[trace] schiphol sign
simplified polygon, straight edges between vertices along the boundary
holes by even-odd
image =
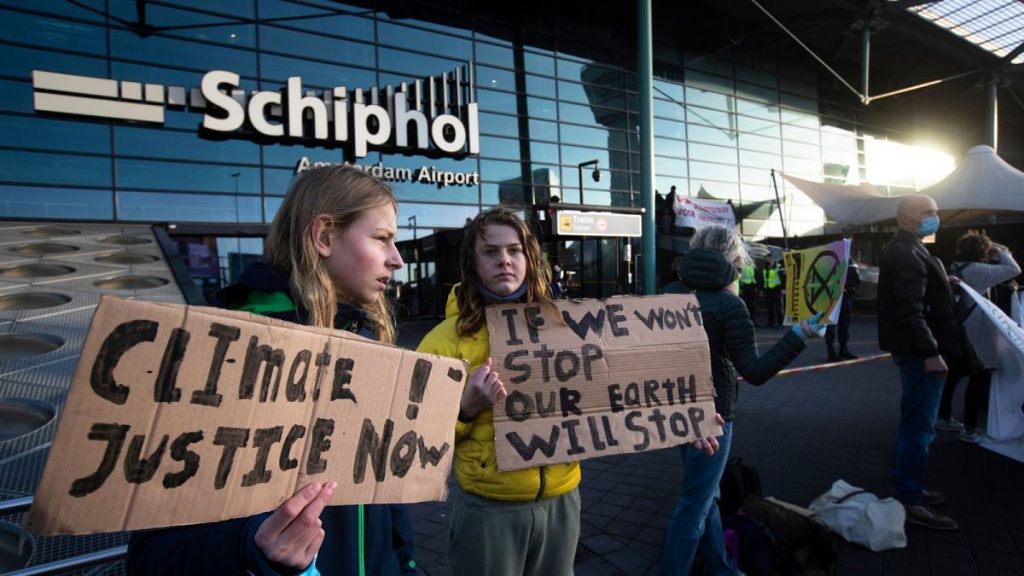
[[[37,112],[91,116],[135,122],[163,124],[165,108],[203,111],[202,128],[213,133],[252,135],[273,141],[319,143],[329,146],[349,146],[354,158],[364,158],[371,149],[455,156],[479,155],[479,113],[473,83],[473,66],[471,62],[448,73],[383,88],[355,89],[340,86],[317,92],[304,90],[301,76],[290,77],[282,89],[247,92],[240,89],[241,79],[237,73],[221,70],[209,71],[203,76],[198,89],[82,76],[33,70],[34,105]]]

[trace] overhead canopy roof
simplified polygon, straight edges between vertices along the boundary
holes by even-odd
[[[968,151],[959,166],[943,180],[918,192],[934,198],[944,221],[951,222],[1006,212],[1024,212],[1024,173],[1007,164],[988,146],[975,146]],[[853,186],[818,183],[784,175],[786,179],[807,195],[837,222],[852,225],[870,224],[894,219],[901,197],[885,197],[869,184]]]
[[[1024,63],[1024,52],[1020,48],[1024,43],[1024,4],[1018,0],[944,0],[935,2],[929,2],[907,8],[907,10],[1001,58],[1009,58],[1009,63],[1016,64]]]

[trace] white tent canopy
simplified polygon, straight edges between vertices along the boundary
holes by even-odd
[[[969,149],[961,164],[943,180],[918,192],[934,198],[945,222],[989,215],[1001,212],[1024,212],[1024,173],[999,158],[991,147],[980,145]],[[784,175],[786,179],[807,195],[837,222],[853,225],[869,224],[894,219],[900,198],[883,196],[869,184],[853,186],[818,183]]]

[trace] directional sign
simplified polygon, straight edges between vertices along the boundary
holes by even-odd
[[[586,212],[570,210],[560,210],[555,213],[558,227],[558,234],[571,236],[638,237],[642,235],[641,215],[635,214],[620,214],[604,212]]]

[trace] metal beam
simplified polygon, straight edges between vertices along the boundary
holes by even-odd
[[[893,12],[902,11],[920,5],[934,2],[936,0],[902,0],[894,2],[881,2],[881,10],[884,12]]]
[[[645,212],[642,219],[642,269],[642,295],[652,295],[656,293],[657,268],[656,263],[656,220],[654,194],[654,173],[655,169],[653,123],[653,43],[652,20],[652,0],[637,0],[637,86],[639,110],[640,168],[640,196]]]

